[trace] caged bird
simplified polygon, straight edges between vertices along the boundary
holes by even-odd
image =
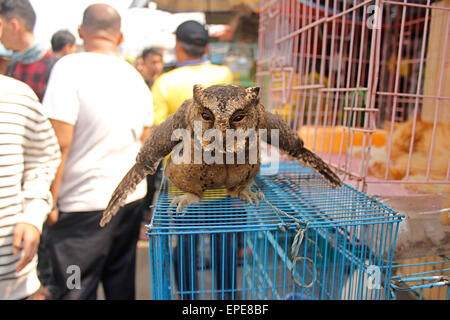
[[[242,199],[253,205],[253,201],[258,205],[258,195],[250,189],[260,168],[260,156],[257,146],[261,139],[267,143],[277,146],[280,150],[322,175],[332,186],[337,187],[343,185],[340,179],[323,160],[305,147],[301,138],[292,130],[284,119],[278,115],[266,111],[260,102],[258,87],[243,88],[236,85],[216,85],[206,88],[200,85],[193,85],[193,98],[185,101],[179,108],[162,123],[154,128],[137,155],[136,162],[124,177],[113,193],[99,225],[104,227],[124,204],[127,197],[147,175],[154,174],[159,163],[162,159],[171,154],[165,169],[165,176],[185,194],[173,198],[171,206],[177,206],[176,211],[181,212],[185,206],[199,202],[207,189],[224,188],[230,196]],[[274,128],[279,135],[272,135]],[[273,137],[279,138],[275,142]]]

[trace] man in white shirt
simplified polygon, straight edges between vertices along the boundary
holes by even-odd
[[[140,74],[130,65],[115,53],[123,38],[120,28],[121,19],[117,11],[105,4],[95,4],[85,10],[79,33],[84,42],[85,52],[65,56],[57,62],[52,72],[43,104],[48,112],[61,148],[62,160],[52,187],[53,196],[57,201],[48,221],[49,227],[46,243],[50,254],[56,289],[52,294],[54,299],[96,299],[97,285],[102,282],[106,299],[134,299],[134,287],[135,253],[142,213],[139,200],[146,195],[145,183],[140,185],[119,214],[124,217],[106,228],[99,228],[98,223],[114,189],[128,169],[128,164],[134,161],[142,141],[146,137],[153,122],[153,107],[152,96]]]

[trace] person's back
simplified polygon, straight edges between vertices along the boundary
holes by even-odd
[[[153,85],[152,92],[155,103],[155,123],[158,124],[164,121],[168,115],[173,114],[185,100],[192,98],[192,89],[195,84],[201,84],[206,87],[218,84],[231,84],[233,81],[232,73],[228,67],[211,64],[207,60],[203,62],[183,65],[160,76]]]
[[[196,84],[200,84],[206,87],[218,84],[233,84],[233,76],[231,71],[228,67],[215,65],[211,64],[208,60],[204,60],[203,56],[207,53],[208,49],[209,38],[207,30],[199,23],[193,20],[184,22],[178,26],[175,32],[176,37],[175,52],[177,59],[177,68],[161,75],[153,84],[152,91],[154,102],[155,124],[159,124],[178,109],[185,100],[192,98],[193,86]]]
[[[49,77],[53,66],[56,61],[56,58],[51,52],[47,51],[38,60],[30,62],[22,61],[18,58],[16,61],[12,61],[8,66],[6,71],[7,75],[24,82],[28,84],[33,90],[37,95],[41,101],[42,101],[46,88]]]
[[[74,137],[66,164],[58,198],[59,209],[67,212],[74,211],[97,210],[105,208],[116,183],[124,175],[127,168],[126,164],[133,161],[140,147],[140,138],[144,125],[149,126],[151,121],[150,106],[143,106],[141,101],[149,102],[148,96],[141,94],[148,90],[133,67],[119,57],[91,52],[70,54],[62,58],[56,64],[49,82],[49,90],[45,97],[44,106],[52,108],[51,118],[75,125],[74,130]],[[131,200],[135,200],[145,195],[145,190],[139,189]],[[53,106],[65,106],[59,108]]]
[[[86,52],[68,55],[62,58],[55,64],[44,100],[44,105],[57,135],[62,154],[62,160],[52,186],[52,193],[57,202],[49,217],[48,243],[53,271],[53,299],[96,299],[97,285],[102,282],[106,299],[134,299],[136,245],[142,216],[141,201],[146,192],[145,183],[130,197],[129,201],[118,213],[119,222],[106,228],[100,228],[98,223],[113,191],[128,168],[124,165],[135,159],[146,132],[153,123],[152,96],[140,74],[129,64],[117,56],[117,48],[123,40],[120,16],[116,10],[105,4],[93,4],[85,10],[79,32]],[[67,283],[68,279],[67,266],[76,265],[81,269],[80,290],[68,290]]]

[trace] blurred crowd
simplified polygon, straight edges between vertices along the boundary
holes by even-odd
[[[204,26],[194,21],[185,21],[175,31],[176,38],[175,53],[178,62],[174,69],[164,72],[163,49],[153,47],[145,48],[132,65],[119,55],[117,49],[123,41],[121,17],[115,9],[105,4],[95,4],[86,8],[80,20],[78,35],[82,41],[82,46],[77,46],[75,36],[67,30],[56,31],[51,37],[51,51],[48,45],[36,42],[33,32],[37,14],[28,0],[0,0],[0,299],[96,299],[98,284],[102,284],[106,299],[135,299],[136,246],[143,221],[148,222],[161,179],[161,171],[142,182],[108,225],[100,228],[99,221],[112,193],[134,162],[143,142],[151,133],[152,127],[159,125],[187,99],[192,98],[193,85],[231,84],[234,78],[229,67],[211,64],[205,57],[209,48],[210,39]]]

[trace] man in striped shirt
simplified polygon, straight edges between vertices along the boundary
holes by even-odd
[[[57,139],[50,123],[46,116],[42,112],[42,108],[36,95],[29,86],[17,80],[0,75],[0,299],[25,299],[37,292],[40,286],[36,271],[37,261],[36,255],[43,223],[51,209],[52,201],[50,186],[54,178],[56,170],[60,162],[60,151]],[[2,30],[2,22],[0,18],[0,37]]]

